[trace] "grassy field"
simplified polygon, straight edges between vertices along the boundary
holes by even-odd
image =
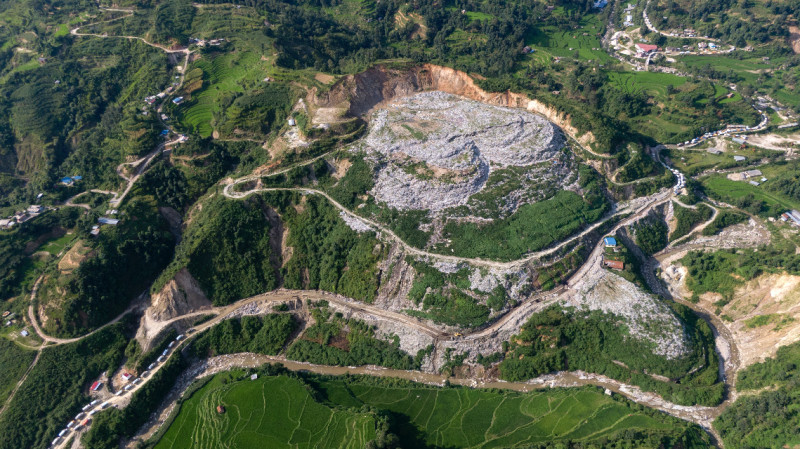
[[[228,447],[245,448],[363,448],[376,437],[376,422],[373,415],[331,408],[316,401],[301,382],[284,376],[267,377],[253,381],[247,380],[228,384],[228,373],[217,376],[182,405],[180,413],[155,449],[191,448],[195,449]],[[225,414],[218,414],[216,408],[219,404],[225,407]]]
[[[672,164],[678,169],[688,175],[694,175],[713,168],[718,169],[727,169],[737,167],[744,167],[751,164],[756,160],[777,155],[780,153],[774,151],[758,149],[753,147],[749,147],[742,149],[730,144],[726,153],[718,154],[713,154],[704,149],[682,149],[668,150],[666,153],[669,157]],[[747,159],[741,162],[736,162],[732,157],[736,155],[745,156]]]
[[[772,192],[766,190],[760,186],[753,186],[747,182],[730,180],[722,176],[712,176],[702,180],[702,185],[707,192],[725,199],[737,200],[751,194],[757,200],[764,201],[769,207],[778,206],[785,209],[800,209],[800,202],[794,200],[785,196]]]
[[[536,53],[545,53],[559,57],[573,57],[577,50],[580,59],[606,62],[615,60],[602,49],[600,32],[602,28],[599,18],[595,15],[587,15],[580,22],[579,28],[574,30],[566,30],[553,26],[547,26],[536,29],[526,36],[525,44],[532,47],[536,52],[533,57],[538,57]]]
[[[0,338],[0,404],[4,403],[16,384],[23,375],[35,357],[35,351],[27,350],[4,338]]]
[[[285,376],[263,377],[256,381],[245,380],[226,384],[222,382],[220,374],[184,403],[177,417],[155,449],[178,448],[234,447],[245,449],[260,447],[364,447],[374,424],[369,415],[354,412],[366,406],[392,415],[390,432],[398,436],[400,447],[429,448],[464,448],[527,447],[559,441],[601,446],[610,441],[633,439],[631,447],[655,447],[662,438],[670,442],[683,437],[687,443],[684,447],[705,447],[699,430],[683,422],[660,413],[649,411],[627,401],[606,396],[597,388],[541,390],[529,393],[461,388],[439,388],[390,379],[327,377],[310,376],[308,388],[300,381]],[[227,412],[219,416],[213,409],[218,404],[226,405]]]
[[[54,256],[58,254],[68,246],[72,241],[75,237],[75,234],[66,234],[62,236],[48,241],[43,244],[39,249],[39,250],[47,252]]]
[[[718,71],[725,72],[733,71],[743,80],[737,84],[748,84],[753,88],[768,92],[772,91],[769,95],[788,106],[797,105],[800,101],[800,94],[794,89],[787,88],[783,81],[786,76],[790,77],[794,73],[791,68],[787,70],[781,68],[786,59],[782,57],[773,58],[769,61],[764,61],[760,57],[740,59],[717,55],[713,56],[693,55],[681,57],[680,62],[691,68],[701,68],[709,66]],[[732,102],[742,97],[737,94],[734,98],[721,100],[721,104]],[[757,72],[762,71],[772,71],[769,77],[764,77]]]

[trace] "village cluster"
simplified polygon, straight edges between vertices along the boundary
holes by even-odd
[[[0,229],[10,229],[17,225],[25,222],[45,212],[50,209],[40,205],[30,205],[27,209],[15,212],[14,214],[0,220]]]
[[[179,80],[181,76],[175,75],[175,81],[163,91],[157,94],[145,97],[144,102],[146,103],[142,108],[142,114],[146,116],[150,114],[150,107],[154,105],[157,101],[165,98],[169,94],[173,92],[180,84]],[[163,138],[168,138],[171,132],[170,128],[165,123],[170,120],[166,114],[162,112],[162,107],[158,106],[156,110],[162,123],[164,123],[165,127],[160,134]],[[174,105],[179,105],[183,102],[184,98],[180,96],[171,100]],[[180,134],[178,137],[178,142],[183,142],[189,139],[185,134]]]
[[[90,387],[90,394],[94,394],[98,398],[85,405],[77,415],[60,431],[55,439],[51,442],[51,447],[55,447],[61,443],[72,431],[77,432],[87,428],[91,423],[93,416],[99,412],[113,406],[115,407],[119,404],[112,404],[114,397],[120,397],[133,390],[143,383],[143,378],[148,377],[160,364],[164,362],[169,354],[184,337],[182,334],[176,337],[153,363],[151,363],[143,373],[138,377],[126,372],[120,376],[127,384],[122,388],[113,393],[108,389],[107,394],[103,394],[103,389],[107,385],[99,380],[92,383]]]

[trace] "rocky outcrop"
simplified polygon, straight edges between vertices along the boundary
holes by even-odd
[[[546,104],[522,94],[511,92],[488,92],[480,88],[468,74],[451,68],[429,64],[425,64],[402,70],[391,69],[381,66],[375,67],[361,73],[344,77],[326,93],[310,99],[316,106],[324,108],[345,107],[352,116],[362,116],[384,103],[397,97],[407,96],[424,91],[440,91],[464,97],[492,105],[525,109],[543,116],[560,127],[568,134],[584,145],[595,142],[595,138],[591,132],[580,134],[571,123],[571,117]]]
[[[210,309],[212,304],[203,291],[198,283],[185,268],[179,271],[172,280],[171,280],[156,294],[152,298],[151,306],[147,309],[147,313],[152,320],[157,321],[166,321],[185,314]]]

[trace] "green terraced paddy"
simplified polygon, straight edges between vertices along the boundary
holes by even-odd
[[[389,431],[399,437],[401,447],[428,448],[502,448],[525,447],[559,441],[602,446],[610,441],[618,441],[637,434],[637,440],[629,447],[649,447],[657,441],[683,441],[686,448],[706,447],[707,441],[699,428],[661,413],[648,410],[621,398],[607,396],[595,387],[541,390],[528,393],[464,388],[441,388],[392,379],[310,376],[304,381],[283,375],[223,384],[220,374],[188,399],[155,449],[231,447],[244,449],[266,447],[363,447],[368,439],[374,437],[375,415],[358,413],[364,410],[378,410],[391,416]],[[213,410],[219,403],[228,408],[223,416]]]
[[[235,93],[245,93],[247,86],[251,89],[258,86],[261,81],[269,72],[269,64],[254,53],[247,52],[243,53],[231,53],[218,56],[211,59],[201,59],[194,66],[202,70],[203,87],[199,91],[193,92],[191,101],[179,109],[179,117],[183,125],[204,137],[209,137],[213,133],[212,121],[215,115],[221,108],[220,104],[227,98],[229,102]],[[197,78],[189,71],[186,81],[186,85],[191,84]]]
[[[194,449],[230,447],[243,448],[362,448],[376,436],[376,420],[371,414],[332,409],[315,401],[301,382],[284,376],[270,377],[224,384],[225,375],[219,375],[192,396],[190,400],[183,404],[180,413],[156,447],[162,449],[190,448]],[[225,407],[225,413],[220,414],[215,410],[219,404]]]
[[[670,85],[677,87],[686,83],[687,79],[683,77],[667,73],[653,72],[609,72],[609,79],[613,85],[626,92],[633,93],[643,92],[663,98],[667,97],[667,86]]]

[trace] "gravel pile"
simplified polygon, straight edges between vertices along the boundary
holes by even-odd
[[[558,128],[541,116],[519,109],[496,107],[434,90],[399,99],[387,107],[376,111],[370,118],[370,130],[362,145],[384,162],[380,170],[372,194],[380,201],[401,209],[429,209],[434,211],[463,204],[486,183],[491,167],[526,166],[555,159],[564,144],[563,136]],[[408,164],[422,167],[423,173],[408,168]]]
[[[350,215],[345,213],[344,211],[340,211],[339,214],[340,218],[344,221],[347,226],[358,233],[367,232],[373,231],[372,227],[360,220]]]

